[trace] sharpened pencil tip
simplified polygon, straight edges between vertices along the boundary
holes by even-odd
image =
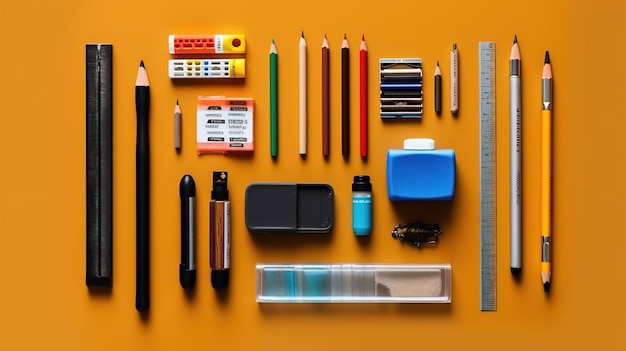
[[[365,41],[365,38],[363,33],[362,36],[362,41]]]
[[[344,33],[344,39],[347,39],[346,33]]]
[[[439,61],[438,59],[436,64],[437,64],[438,67],[439,65]]]
[[[303,39],[304,37],[304,33],[302,29],[301,36]]]
[[[327,39],[327,36],[325,32],[324,37],[324,39]]]
[[[142,59],[140,62],[140,67],[146,68],[145,67],[144,62]]]
[[[546,282],[545,284],[544,282],[544,291],[545,293],[549,293],[550,291],[550,282]]]
[[[544,64],[550,64],[550,60],[549,51],[546,51],[545,55]]]
[[[517,37],[518,36],[514,35],[514,39],[513,44],[515,44],[519,41],[517,41]]]
[[[275,43],[274,38],[272,38],[272,43],[274,46]]]
[[[179,105],[179,101],[177,98],[176,103],[176,105]]]
[[[456,42],[453,42],[452,45],[452,50],[456,50],[457,49],[457,45]]]

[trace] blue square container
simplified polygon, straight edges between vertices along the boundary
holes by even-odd
[[[441,200],[452,200],[454,196],[455,182],[455,152],[451,149],[436,150],[434,140],[430,139],[416,138],[418,139],[405,139],[404,144],[404,149],[389,149],[387,155],[387,183],[388,197],[390,201],[418,201]]]

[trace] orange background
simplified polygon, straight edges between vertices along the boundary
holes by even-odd
[[[378,349],[394,347],[460,349],[470,346],[497,349],[625,348],[626,298],[624,247],[626,129],[623,110],[625,73],[623,44],[625,4],[619,1],[526,1],[517,3],[448,1],[403,3],[316,1],[165,2],[139,1],[51,1],[35,0],[0,4],[0,68],[0,105],[4,111],[0,123],[0,279],[0,349],[110,350],[119,349]],[[452,303],[448,305],[260,305],[255,302],[254,264],[259,262],[452,263]],[[114,47],[114,277],[111,291],[89,290],[85,285],[85,50],[85,43],[113,43]],[[498,311],[479,311],[478,42],[491,40],[497,43]],[[329,235],[264,235],[248,233],[244,223],[244,190],[253,181],[326,182],[335,189],[335,227]],[[411,136],[436,138],[438,148],[454,148],[457,154],[457,195],[453,202],[392,204],[386,199],[385,154]],[[135,123],[134,87],[138,64],[145,60],[152,91],[151,120],[151,310],[142,318],[135,308]],[[167,77],[167,34],[242,33],[247,35],[247,69],[245,82],[174,82]],[[251,157],[195,154],[195,108],[198,94],[255,97],[255,151]],[[519,282],[509,275],[508,59],[514,33],[518,36],[522,57],[523,123],[523,273]],[[541,73],[545,49],[550,51],[554,76],[553,269],[552,292],[547,298],[540,283],[539,192]],[[422,57],[425,77],[425,111],[423,121],[381,121],[378,114],[378,59],[382,57]],[[232,207],[232,279],[226,294],[218,294],[210,287],[208,263],[208,206],[212,170],[229,170]],[[179,246],[179,180],[187,172],[197,181],[198,281],[194,293],[186,294],[178,283]],[[374,231],[370,238],[356,238],[351,232],[351,180],[355,174],[370,174],[374,190]],[[301,29],[308,40],[309,155],[303,160],[297,152],[297,51]],[[370,157],[364,162],[358,155],[358,44],[363,32],[369,48]],[[449,106],[449,52],[453,41],[458,44],[460,61],[460,112],[455,118],[445,109],[440,118],[434,114],[432,76],[437,59],[443,67],[444,107]],[[347,161],[340,156],[340,44],[345,32],[351,47],[351,155]],[[269,155],[269,44],[275,38],[279,54],[280,157],[274,162]],[[331,155],[327,161],[321,155],[321,42],[325,33],[331,45]],[[445,230],[438,246],[417,249],[392,239],[389,232],[397,224],[416,220],[440,224]],[[173,150],[173,107],[178,98],[183,110],[183,153]]]

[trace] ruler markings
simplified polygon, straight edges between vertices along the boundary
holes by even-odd
[[[496,273],[496,161],[496,114],[495,105],[496,101],[495,82],[495,42],[479,42],[479,82],[480,152],[480,307],[481,311],[496,311],[496,284],[497,280]]]

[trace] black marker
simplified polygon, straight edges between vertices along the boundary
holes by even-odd
[[[181,262],[179,268],[180,283],[182,287],[186,289],[191,288],[195,285],[196,278],[195,261],[195,196],[196,192],[194,179],[186,173],[182,178],[180,182],[181,216]]]

